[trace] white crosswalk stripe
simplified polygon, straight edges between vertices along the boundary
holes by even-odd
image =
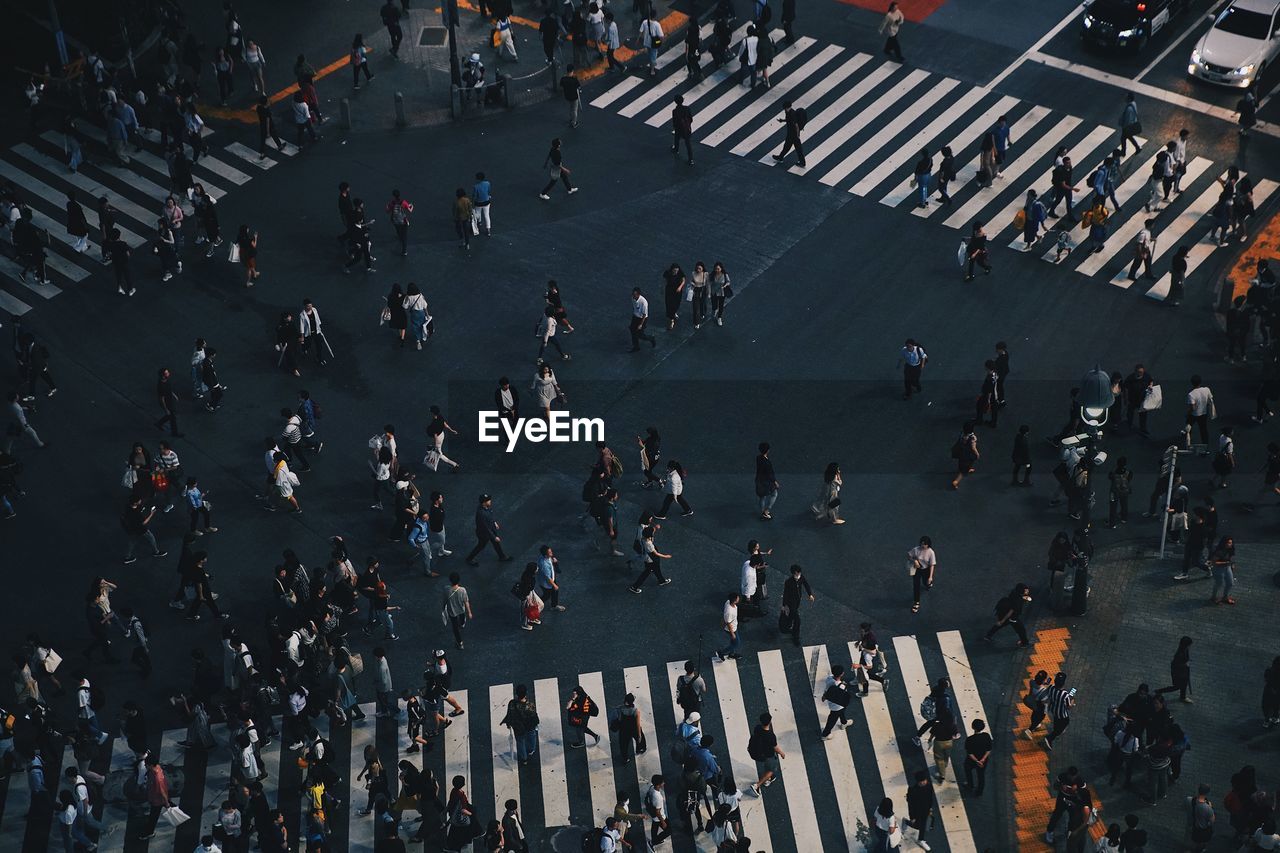
[[[1098,126],[1066,154],[1074,164],[1090,162],[1095,151],[1113,137],[1115,131],[1109,127]],[[997,235],[1007,229],[1012,229],[1012,221],[1017,212],[1025,206],[1025,197],[1013,200],[1003,211],[991,219],[992,226],[988,231],[989,236],[995,239]],[[1052,175],[1054,167],[1050,165],[1039,178],[1030,185],[1030,189],[1036,189],[1040,200],[1048,213],[1051,206],[1051,197],[1048,192],[1052,185]],[[1071,217],[1073,208],[1064,200],[1060,203],[1066,207],[1063,217]],[[1011,248],[1021,248],[1021,234],[1015,234]],[[1076,194],[1075,201],[1079,200],[1081,194]],[[1047,220],[1045,226],[1050,224]]]
[[[785,134],[777,115],[785,100],[809,114],[802,136],[806,150],[805,167],[789,162],[788,171],[828,186],[846,186],[853,195],[877,197],[887,207],[897,207],[917,195],[907,171],[921,148],[929,149],[938,166],[941,147],[950,147],[960,168],[949,188],[955,203],[910,207],[911,214],[966,234],[976,219],[985,222],[988,237],[1022,251],[1020,235],[1009,233],[1027,190],[1048,191],[1052,172],[1050,153],[1067,143],[1078,178],[1091,173],[1114,145],[1114,128],[1084,125],[1083,119],[925,71],[907,68],[803,37],[790,46],[779,44],[772,89],[742,87],[736,67],[718,69],[699,81],[686,83],[682,46],[673,45],[658,55],[659,76],[627,76],[591,102],[592,106],[644,121],[650,127],[667,129],[670,97],[681,91],[693,109],[696,142],[771,165]],[[1087,254],[1087,232],[1069,232],[1064,265],[1092,279],[1113,271],[1113,258],[1141,228],[1143,215],[1130,200],[1145,193],[1151,162],[1133,158],[1123,164],[1126,177],[1116,191],[1123,208],[1107,225],[1111,234],[1102,253]],[[972,183],[979,166],[978,143],[1004,114],[1009,117],[1015,144],[1008,149],[1000,178],[985,189]],[[1198,206],[1201,172],[1183,176],[1184,196],[1172,201],[1167,246],[1209,227]],[[1075,209],[1087,204],[1093,190],[1080,180]],[[1058,263],[1056,246],[1048,245],[1043,258]],[[1150,295],[1162,298],[1159,282]],[[1159,260],[1168,263],[1168,251],[1162,249]],[[1200,258],[1210,246],[1194,252]]]
[[[1111,279],[1111,284],[1126,289],[1134,282],[1128,278],[1128,269],[1132,259],[1125,250],[1131,249],[1147,218],[1158,219],[1157,212],[1148,213],[1144,210],[1140,215],[1134,215],[1110,233],[1103,251],[1088,258],[1080,267],[1084,268],[1087,262],[1106,255],[1114,256],[1119,252],[1122,262],[1117,272]],[[1209,161],[1202,158],[1195,158],[1186,164],[1184,179],[1189,185],[1212,165]],[[1168,248],[1168,242],[1182,235],[1176,234],[1166,234],[1164,230],[1157,228],[1154,234],[1156,240],[1155,251],[1161,253]],[[1212,185],[1205,193],[1212,197],[1209,203],[1209,208],[1217,197],[1212,193],[1217,185]],[[1139,197],[1145,196],[1147,190],[1143,189],[1138,192]],[[1152,262],[1155,262],[1157,255],[1153,253]],[[1098,270],[1104,265],[1098,264]]]
[[[825,742],[818,739],[827,711],[821,697],[832,663],[857,659],[854,644],[763,650],[711,665],[701,673],[709,685],[701,706],[703,730],[726,734],[710,748],[725,773],[744,794],[740,812],[753,849],[777,853],[830,853],[859,850],[858,825],[874,826],[874,810],[884,796],[892,799],[901,818],[908,779],[932,764],[932,756],[909,745],[918,721],[916,710],[928,689],[924,658],[943,661],[929,676],[949,675],[961,726],[987,718],[964,642],[956,631],[893,638],[886,648],[891,676],[887,687],[876,684],[847,708],[848,728],[836,728]],[[467,705],[468,690],[450,694],[468,711],[434,739],[434,750],[406,756],[407,739],[379,755],[391,778],[400,759],[432,769],[447,793],[454,775],[464,776],[469,791],[492,791],[492,813],[487,792],[476,807],[483,820],[501,815],[506,799],[520,801],[533,849],[542,849],[549,831],[568,825],[600,824],[613,812],[616,790],[627,794],[635,811],[653,775],[664,774],[674,843],[657,849],[712,852],[715,846],[706,832],[690,837],[683,821],[681,772],[669,756],[676,734],[667,720],[684,717],[675,700],[675,684],[685,665],[681,661],[534,680],[533,694],[540,721],[537,754],[518,773],[508,731],[499,723],[514,692],[510,682],[469,691],[472,697],[485,697]],[[170,851],[193,830],[209,831],[239,762],[224,723],[213,726],[216,745],[206,753],[184,750],[185,728],[162,732],[158,754],[173,780],[184,779],[176,798],[193,821],[178,834],[162,817],[150,841],[128,840],[129,807],[93,788],[94,803],[102,804],[100,851]],[[346,733],[331,729],[326,713],[313,718],[312,725],[330,745],[329,765],[342,780],[326,792],[341,802],[339,821],[330,814],[331,848],[367,853],[373,849],[374,817],[359,815],[368,798],[359,774],[367,745],[388,743],[405,730],[402,717],[376,718],[373,703],[364,703],[365,719],[351,723]],[[305,832],[310,807],[295,756],[276,736],[260,753],[268,804],[285,812]],[[975,841],[952,770],[936,790],[941,817],[928,839],[936,851],[975,853]],[[602,736],[600,744],[566,763],[561,737],[564,706],[575,684],[581,684],[603,712],[590,723]],[[780,780],[757,797],[746,791],[758,775],[746,745],[760,715],[767,711],[786,759],[779,760]],[[10,778],[0,816],[0,849],[37,853],[46,848],[24,844],[29,797],[22,773]],[[648,747],[631,765],[625,763],[619,740],[607,736],[607,709],[618,707],[626,693],[634,693]],[[120,775],[132,766],[132,752],[119,738],[110,745],[110,768]],[[435,810],[425,806],[428,850],[440,849]],[[544,822],[533,826],[530,815],[536,786],[542,789]],[[46,775],[52,793],[63,787],[59,765],[50,760]],[[133,834],[142,833],[149,809],[141,803],[133,808]],[[590,801],[590,814],[569,814],[570,791],[576,804]],[[48,850],[63,849],[58,829],[52,826]],[[952,758],[956,768],[962,763],[963,742],[957,739]],[[908,829],[903,851],[915,851],[914,832]],[[75,764],[68,745],[60,767]],[[870,752],[854,748],[866,738],[872,743]],[[405,832],[418,829],[406,813]],[[480,737],[473,755],[469,740]],[[370,687],[357,679],[356,690]]]
[[[116,224],[125,243],[136,249],[152,241],[165,198],[171,193],[168,165],[158,151],[159,133],[153,130],[142,133],[142,151],[128,147],[129,164],[119,164],[105,152],[106,132],[88,121],[77,125],[77,132],[85,139],[87,159],[74,174],[64,162],[62,134],[45,130],[37,139],[12,146],[0,159],[0,179],[13,184],[22,202],[30,208],[34,225],[48,234],[45,262],[52,282],[47,286],[36,283],[34,273],[22,281],[21,265],[10,257],[0,257],[0,311],[21,315],[33,309],[28,302],[33,294],[42,301],[54,298],[70,285],[83,283],[102,270],[97,199],[106,195],[119,214]],[[282,153],[272,143],[265,159],[243,143],[232,141],[223,147],[230,159],[205,155],[193,168],[193,177],[216,202],[227,196],[226,186],[236,188],[279,163],[279,156],[292,157],[298,152],[290,145]],[[65,195],[67,186],[75,188],[94,238],[81,254],[73,249],[76,239],[66,232]],[[158,279],[158,265],[149,252],[139,252],[133,258],[135,276],[145,281],[153,272]],[[236,167],[232,162],[254,165],[253,175]],[[189,217],[194,211],[189,199],[179,199]],[[201,134],[206,139],[214,132],[206,126]],[[96,151],[88,150],[91,145],[102,146]]]

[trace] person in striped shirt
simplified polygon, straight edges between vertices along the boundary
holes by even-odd
[[[1052,723],[1052,728],[1044,743],[1047,750],[1052,751],[1054,741],[1064,733],[1070,723],[1070,712],[1075,703],[1076,688],[1066,688],[1067,675],[1061,671],[1055,675],[1053,687],[1048,692],[1046,704]]]

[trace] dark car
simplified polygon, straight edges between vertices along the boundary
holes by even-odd
[[[1173,17],[1188,8],[1190,0],[1094,0],[1086,8],[1081,20],[1080,37],[1087,43],[1100,47],[1141,51],[1152,37],[1171,21]]]

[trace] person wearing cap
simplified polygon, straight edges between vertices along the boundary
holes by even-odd
[[[701,745],[702,733],[700,722],[701,716],[699,711],[693,711],[688,713],[684,720],[679,724],[678,728],[680,737],[688,743],[691,748],[697,747]]]
[[[464,88],[471,88],[475,93],[475,99],[478,105],[483,102],[483,96],[485,69],[478,52],[473,52],[463,65],[461,78]]]
[[[468,565],[477,566],[478,562],[475,558],[484,550],[485,546],[491,543],[500,560],[504,562],[509,561],[513,558],[504,552],[501,544],[500,527],[493,514],[491,496],[484,494],[480,496],[475,516],[475,528],[477,544],[467,556],[465,560]]]

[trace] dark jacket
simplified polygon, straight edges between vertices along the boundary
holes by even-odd
[[[755,485],[757,496],[762,497],[771,493],[776,489],[776,478],[772,464],[768,457],[762,454],[757,456],[756,462]]]
[[[497,523],[494,517],[492,509],[481,506],[477,508],[475,519],[475,531],[478,538],[482,540],[497,538],[499,533]]]

